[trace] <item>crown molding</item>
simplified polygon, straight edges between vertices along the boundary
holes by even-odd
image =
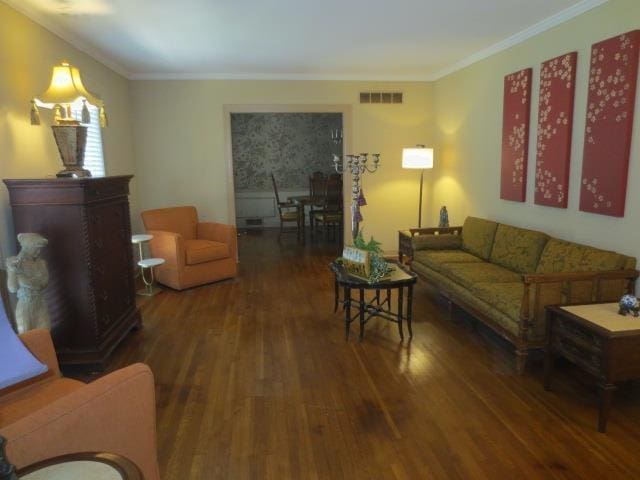
[[[130,73],[122,66],[97,49],[87,45],[84,41],[61,26],[50,18],[20,0],[0,0],[11,8],[23,15],[68,43],[78,50],[125,78],[130,79]]]
[[[491,46],[463,59],[431,76],[431,81],[435,81],[512,47],[525,41],[537,35],[564,23],[588,11],[598,7],[608,2],[610,0],[584,0],[542,21]]]
[[[584,0],[513,35],[491,46],[477,52],[433,74],[410,75],[328,74],[272,73],[226,73],[204,72],[160,72],[138,73],[131,72],[99,50],[89,46],[79,38],[57,23],[19,0],[0,0],[9,6],[32,20],[78,49],[117,73],[130,80],[236,80],[345,81],[400,82],[428,82],[440,79],[521,43],[537,35],[564,23],[588,11],[607,3],[610,0]]]
[[[360,81],[383,82],[420,82],[429,81],[430,77],[423,75],[375,75],[353,74],[310,74],[288,73],[216,73],[198,72],[188,73],[168,72],[166,73],[130,73],[129,80],[245,80],[316,81]]]

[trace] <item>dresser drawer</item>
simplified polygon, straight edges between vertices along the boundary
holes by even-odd
[[[97,257],[105,255],[109,252],[126,248],[130,248],[130,239],[128,233],[128,207],[127,203],[120,202],[98,205],[93,206],[88,209],[89,245],[90,252],[92,257]]]
[[[121,250],[93,260],[92,267],[92,281],[96,319],[101,334],[107,334],[110,326],[130,310],[135,302],[135,297],[132,270],[130,263],[130,257],[125,250]]]
[[[586,348],[580,343],[574,339],[569,337],[555,336],[552,342],[554,350],[593,374],[597,376],[602,372],[603,362],[603,357],[602,353],[592,351]]]
[[[590,330],[579,325],[573,322],[558,318],[554,324],[554,336],[570,339],[581,347],[594,353],[602,353],[604,342],[600,336]]]

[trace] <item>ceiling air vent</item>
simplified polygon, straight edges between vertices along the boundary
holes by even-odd
[[[365,104],[403,104],[403,92],[360,92],[360,103]]]

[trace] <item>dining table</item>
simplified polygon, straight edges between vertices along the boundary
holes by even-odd
[[[300,223],[302,243],[306,242],[305,241],[305,229],[306,231],[305,222],[305,207],[314,204],[312,195],[296,195],[294,196],[289,196],[288,201],[295,204],[297,207],[297,211],[300,219]]]

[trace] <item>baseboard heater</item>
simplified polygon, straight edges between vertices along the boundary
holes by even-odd
[[[245,226],[250,227],[262,227],[263,225],[263,219],[261,218],[249,218],[245,219]]]

